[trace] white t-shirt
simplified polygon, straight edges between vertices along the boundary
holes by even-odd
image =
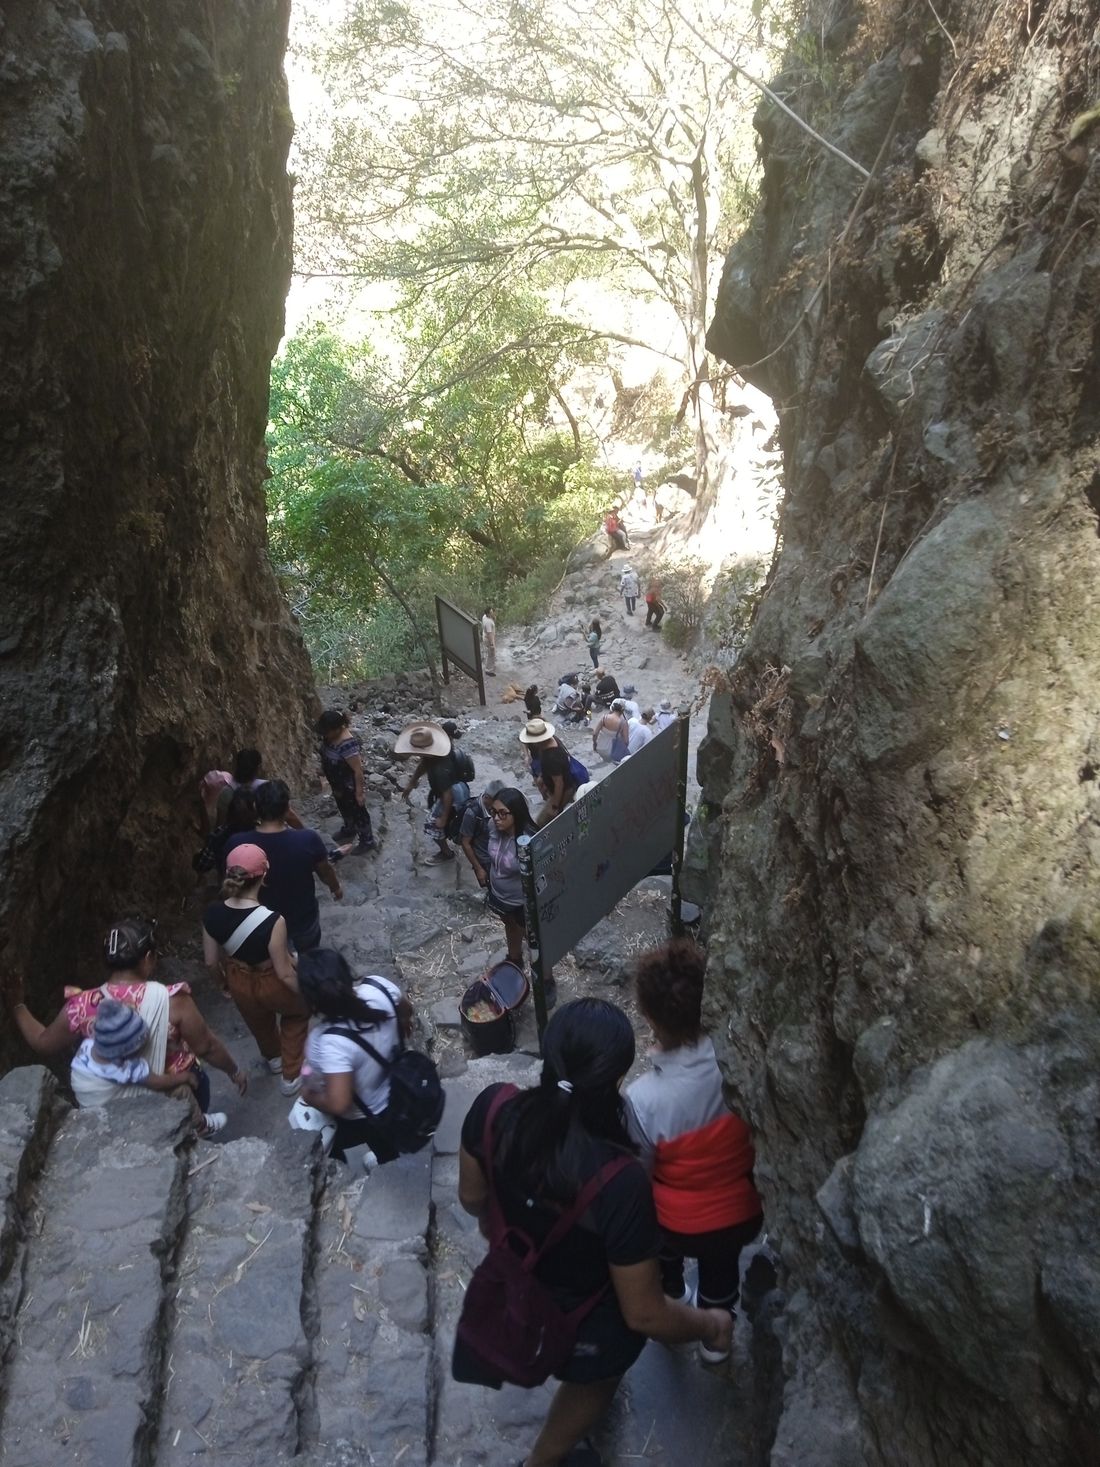
[[[402,996],[400,989],[390,981],[373,974],[374,983],[359,982],[355,986],[355,993],[374,1009],[394,1009],[393,1015],[373,1028],[362,1027],[350,1020],[324,1019],[311,1029],[306,1045],[306,1059],[312,1071],[324,1075],[351,1074],[353,1091],[373,1115],[382,1114],[388,1105],[390,1086],[387,1072],[364,1050],[352,1040],[329,1032],[334,1029],[357,1030],[368,1043],[386,1058],[393,1057],[400,1039],[395,1006]],[[354,1101],[341,1116],[346,1119],[359,1119],[362,1113]],[[380,984],[385,991],[385,997],[374,984]]]
[[[655,735],[651,726],[644,723],[640,720],[630,722],[630,734],[628,742],[628,754],[633,755],[643,749]]]
[[[671,710],[659,710],[656,715],[656,720],[657,730],[662,733],[669,725],[677,720],[677,713]]]
[[[491,617],[487,615],[483,615],[481,619],[481,624],[486,643],[491,646],[495,644],[495,620]]]
[[[623,704],[623,711],[631,722],[639,719],[641,710],[640,705],[634,700],[624,696],[621,700]]]

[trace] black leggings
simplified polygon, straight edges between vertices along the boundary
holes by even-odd
[[[334,793],[335,802],[347,828],[355,834],[361,843],[369,845],[374,841],[370,814],[366,807],[358,805],[353,794]]]
[[[381,1163],[393,1160],[400,1154],[392,1139],[392,1132],[384,1117],[371,1114],[352,1119],[338,1118],[332,1143],[329,1150],[330,1157],[338,1161],[346,1161],[346,1151],[362,1145],[368,1145]]]
[[[697,1307],[734,1309],[739,1295],[741,1250],[758,1236],[763,1224],[762,1214],[745,1222],[700,1234],[682,1234],[663,1229],[660,1259],[663,1291],[671,1298],[681,1298],[684,1288],[684,1260],[691,1257],[698,1261]]]

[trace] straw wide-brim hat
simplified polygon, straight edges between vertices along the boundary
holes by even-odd
[[[410,754],[421,756],[445,756],[451,752],[452,745],[450,737],[440,725],[425,721],[415,723],[402,730],[395,742],[394,751],[395,755]]]
[[[520,741],[526,744],[537,744],[548,740],[554,736],[555,726],[551,723],[541,718],[529,720],[519,734]]]

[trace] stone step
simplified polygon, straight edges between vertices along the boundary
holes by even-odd
[[[317,1324],[313,1272],[316,1259],[313,1214],[322,1158],[314,1136],[284,1128],[271,1139],[247,1138],[199,1148],[191,1153],[186,1234],[176,1270],[175,1309],[166,1374],[167,1386],[159,1437],[158,1467],[181,1467],[198,1459],[216,1460],[220,1467],[252,1467],[257,1461],[275,1465],[294,1457],[312,1418],[311,1368]]]
[[[186,1107],[160,1096],[138,1093],[103,1110],[71,1111],[61,1123],[29,1206],[32,1224],[10,1363],[5,1373],[5,1407],[0,1458],[5,1467],[58,1467],[69,1462],[85,1467],[146,1467],[152,1458],[164,1389],[174,1266],[185,1228],[187,1156],[180,1146],[189,1126]]]

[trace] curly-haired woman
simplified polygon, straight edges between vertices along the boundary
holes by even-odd
[[[635,979],[639,1007],[654,1033],[653,1068],[627,1087],[628,1127],[652,1176],[654,1198],[662,1233],[661,1266],[663,1288],[670,1297],[687,1300],[691,1295],[684,1282],[684,1259],[698,1260],[698,1306],[734,1310],[739,1292],[741,1250],[759,1234],[763,1222],[761,1201],[753,1183],[754,1151],[749,1127],[726,1106],[712,1040],[701,1031],[701,1008],[705,963],[703,952],[691,941],[679,938],[642,955],[637,964]],[[700,1356],[709,1363],[721,1363],[730,1351],[701,1348]]]

